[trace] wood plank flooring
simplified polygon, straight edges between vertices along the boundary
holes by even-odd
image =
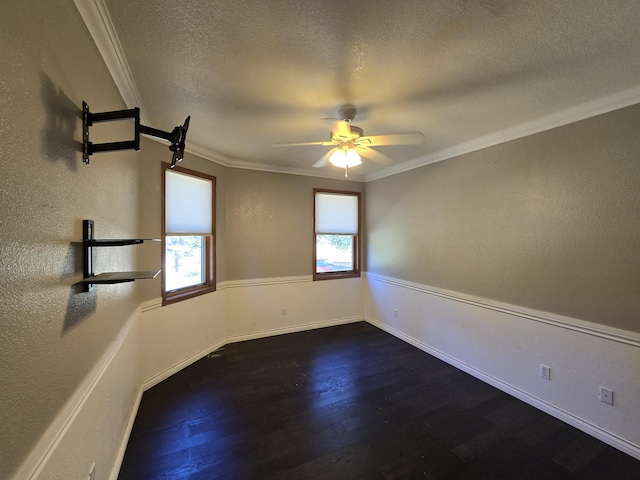
[[[616,480],[640,478],[640,462],[362,321],[358,323],[226,345],[144,393],[118,479],[152,480],[267,479],[445,479],[450,480],[515,479],[599,479]]]

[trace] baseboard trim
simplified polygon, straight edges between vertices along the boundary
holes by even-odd
[[[194,354],[184,359],[178,363],[147,379],[142,382],[142,391],[146,391],[161,382],[212,352],[223,346],[227,343],[224,339],[208,346],[200,350]]]
[[[247,334],[227,337],[227,343],[234,343],[284,334],[292,333],[333,326],[354,323],[365,320],[364,315],[356,315],[358,316],[343,317],[336,319],[322,321],[296,325],[288,327],[284,327],[259,331]]]
[[[14,480],[36,480],[41,473],[88,400],[99,383],[135,324],[140,316],[141,310],[139,306],[129,318],[111,346],[89,372],[47,429],[20,467],[13,476]]]
[[[122,441],[110,475],[108,480],[117,480],[118,478],[128,443],[139,408],[144,391],[141,386],[140,386],[130,414],[129,420],[122,438]]]
[[[143,381],[141,387],[142,392],[147,390],[211,353],[229,343],[235,343],[243,341],[309,330],[326,327],[358,322],[365,320],[364,315],[360,315],[323,321],[265,330],[242,335],[230,336],[223,340],[210,345],[157,374]]]
[[[535,310],[504,303],[480,297],[473,296],[394,278],[368,272],[364,274],[367,279],[385,283],[431,295],[471,305],[554,326],[634,346],[640,347],[640,333],[638,333],[585,321],[552,313]]]
[[[640,460],[640,446],[633,443],[577,416],[565,410],[555,406],[516,387],[471,366],[419,340],[373,318],[366,316],[365,321],[378,328],[455,367],[483,381],[568,424],[635,458]]]
[[[206,347],[159,373],[143,381],[140,386],[138,394],[134,403],[118,454],[114,463],[109,479],[117,480],[122,464],[128,443],[144,392],[214,351],[229,343],[235,343],[241,341],[318,328],[364,321],[364,316],[346,317],[327,321],[317,322],[291,327],[266,330],[245,335],[230,337]],[[142,304],[140,311],[145,311],[160,307],[156,299]]]

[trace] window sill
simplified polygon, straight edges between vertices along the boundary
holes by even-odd
[[[186,289],[174,292],[168,292],[163,294],[162,303],[163,306],[185,300],[202,295],[210,293],[216,291],[215,285],[210,286],[200,286],[189,289]]]
[[[360,271],[350,271],[348,272],[334,272],[318,273],[314,273],[313,278],[314,281],[327,280],[335,279],[352,278],[361,277]]]

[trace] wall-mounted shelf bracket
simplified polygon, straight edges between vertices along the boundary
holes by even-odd
[[[190,120],[190,116],[186,118],[185,123],[181,126],[176,126],[171,133],[140,124],[140,109],[136,107],[131,109],[97,113],[91,113],[88,104],[83,101],[83,163],[89,164],[91,155],[98,152],[129,150],[140,150],[140,134],[167,140],[170,144],[169,148],[173,153],[171,168],[183,159],[184,155],[186,136]],[[122,120],[134,120],[134,138],[130,140],[102,143],[91,143],[89,133],[90,127],[97,123]]]
[[[111,284],[135,281],[137,279],[152,279],[158,276],[161,270],[153,271],[136,271],[95,273],[96,253],[96,249],[100,247],[110,247],[140,244],[146,241],[160,241],[160,239],[94,239],[94,224],[93,220],[83,220],[83,279],[84,291],[89,292],[95,284]]]

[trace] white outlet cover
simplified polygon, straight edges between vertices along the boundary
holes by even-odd
[[[550,367],[541,364],[540,367],[540,377],[547,380],[550,380]]]
[[[600,401],[609,405],[613,405],[613,391],[604,387],[601,386],[599,389],[599,395]]]

